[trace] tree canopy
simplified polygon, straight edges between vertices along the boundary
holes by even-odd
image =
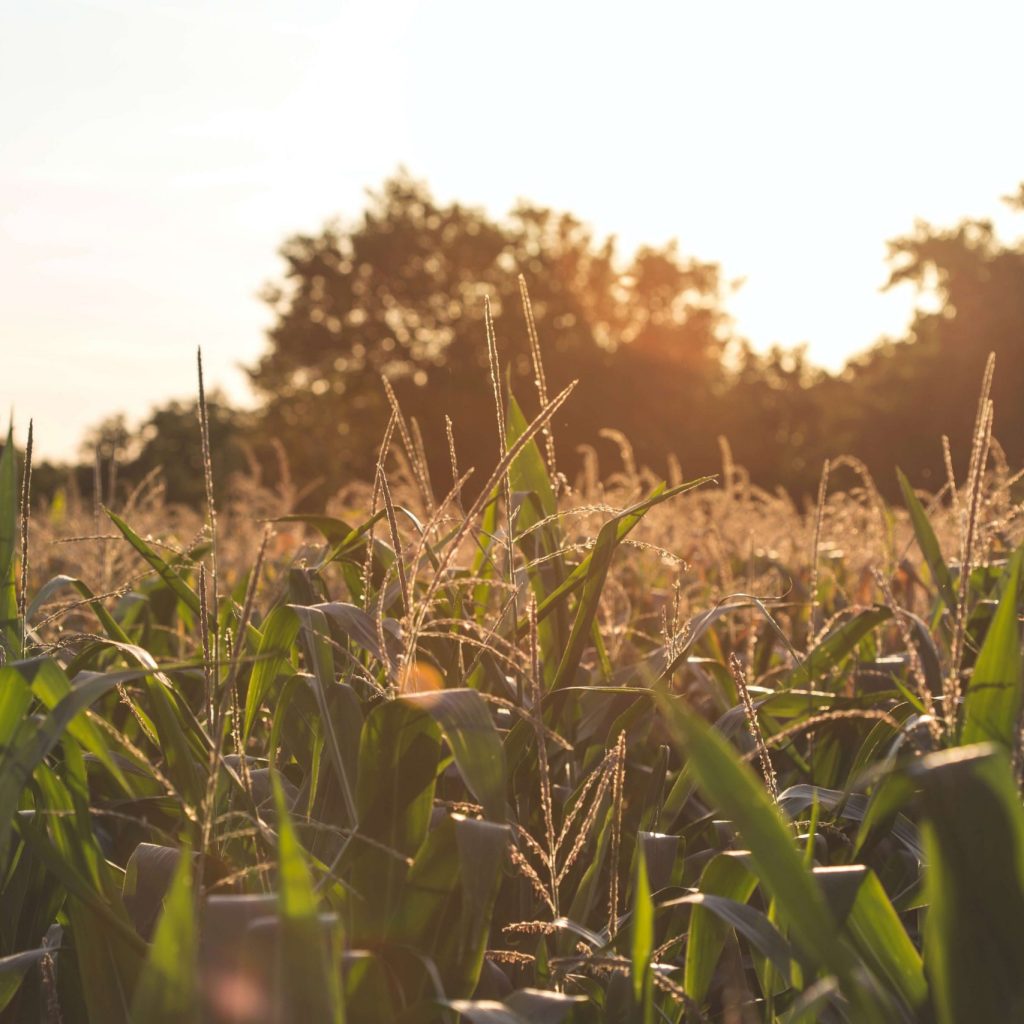
[[[620,262],[614,238],[598,239],[574,217],[520,203],[503,222],[462,204],[438,205],[426,187],[402,173],[373,195],[361,220],[347,228],[333,221],[318,236],[295,235],[281,249],[287,269],[283,280],[265,291],[278,319],[270,332],[270,349],[250,374],[263,402],[265,433],[282,438],[298,476],[324,476],[330,486],[370,474],[390,410],[381,377],[388,377],[405,414],[418,422],[433,469],[448,466],[444,414],[451,414],[460,461],[484,469],[495,461],[496,435],[483,309],[488,300],[496,323],[501,361],[519,395],[532,394],[534,374],[518,276],[527,281],[547,379],[552,394],[574,379],[581,383],[557,433],[569,452],[607,426],[625,431],[642,456],[664,463],[665,451],[692,444],[695,433],[713,441],[707,411],[725,380],[723,357],[731,338],[718,266],[681,256],[675,245],[643,248]]]
[[[946,479],[940,437],[947,434],[956,466],[967,465],[978,391],[988,353],[995,353],[997,370],[991,391],[997,414],[995,432],[1012,466],[1024,463],[1024,412],[1019,399],[1024,392],[1024,242],[1004,243],[997,236],[991,221],[965,220],[949,229],[918,222],[911,233],[890,242],[891,285],[911,281],[927,301],[920,304],[906,339],[881,343],[850,363],[844,376],[844,412],[835,429],[851,450],[857,450],[882,476],[896,463],[913,472],[926,486]],[[1008,201],[1016,210],[1022,209],[1023,185],[1020,194]]]
[[[549,395],[577,379],[577,390],[554,424],[560,468],[571,476],[579,466],[579,446],[599,444],[603,428],[621,431],[632,443],[637,461],[664,473],[671,454],[690,475],[718,468],[718,436],[728,437],[734,457],[760,485],[786,488],[796,496],[814,493],[824,458],[850,452],[867,462],[884,493],[895,494],[897,464],[922,486],[939,487],[946,477],[940,437],[948,435],[955,466],[966,464],[978,389],[988,352],[995,352],[998,366],[992,392],[998,412],[995,431],[1011,464],[1024,462],[1024,241],[1004,242],[986,220],[967,220],[947,229],[919,221],[908,234],[889,242],[890,286],[911,282],[922,297],[906,338],[878,341],[833,376],[811,366],[803,350],[756,352],[735,332],[728,313],[729,289],[716,265],[683,255],[676,243],[620,254],[614,237],[600,238],[573,216],[521,202],[502,220],[479,208],[438,202],[424,184],[401,172],[370,193],[364,214],[350,223],[330,220],[319,233],[293,236],[283,244],[284,274],[263,291],[275,317],[265,354],[249,371],[259,404],[244,415],[217,402],[211,425],[226,473],[256,457],[271,480],[283,445],[296,483],[317,503],[346,482],[371,477],[391,409],[387,383],[422,446],[439,493],[451,481],[445,416],[450,415],[460,468],[477,467],[479,482],[497,458],[494,398],[484,316],[488,302],[495,324],[499,369],[529,413],[539,406],[521,279],[528,287]],[[195,502],[202,488],[194,441],[194,404],[173,402],[155,411],[136,437],[115,417],[99,427],[93,440],[102,452],[117,449],[128,483],[163,465],[172,499]],[[1024,212],[1024,185],[1006,202]]]

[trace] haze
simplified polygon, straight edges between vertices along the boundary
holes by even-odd
[[[68,2],[4,2],[0,55],[0,344],[6,397],[22,430],[32,416],[42,457],[72,457],[86,428],[117,410],[138,418],[153,404],[194,391],[194,347],[202,343],[210,383],[245,401],[244,365],[260,353],[268,317],[256,293],[281,270],[274,252],[288,234],[361,213],[364,192],[403,164],[439,195],[504,213],[518,197],[574,213],[602,232],[618,233],[624,247],[677,237],[682,252],[721,263],[727,277],[746,281],[729,303],[739,331],[759,346],[808,342],[813,361],[833,368],[883,334],[901,335],[915,297],[904,289],[884,295],[886,239],[911,230],[915,216],[950,225],[962,216],[988,216],[1017,233],[997,202],[1024,177],[1024,136],[1019,129],[1024,9],[1014,4],[624,3],[336,3]]]

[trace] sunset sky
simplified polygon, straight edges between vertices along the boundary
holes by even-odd
[[[288,233],[316,230],[329,215],[358,216],[364,192],[403,164],[444,200],[459,199],[501,216],[519,197],[568,210],[630,246],[678,237],[682,252],[722,263],[726,277],[746,281],[729,303],[740,331],[757,345],[809,343],[813,360],[833,368],[883,334],[901,334],[915,297],[905,289],[884,296],[886,239],[910,230],[916,216],[947,225],[964,216],[993,216],[1009,238],[1024,229],[997,201],[1023,180],[1024,5],[1007,3],[617,2],[391,2],[136,0],[0,0],[0,398],[13,407],[22,437],[31,415],[42,456],[72,457],[86,427],[119,410],[138,418],[154,403],[193,392],[195,345],[203,345],[209,382],[244,402],[244,375],[236,368],[259,355],[268,318],[256,292],[281,269],[274,252]]]

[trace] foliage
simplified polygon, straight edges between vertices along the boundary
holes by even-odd
[[[45,579],[50,519],[21,534],[13,442],[0,460],[0,563],[6,612],[0,685],[0,997],[3,1020],[410,1021],[940,1021],[1016,1019],[1022,1011],[1020,914],[1024,912],[1024,812],[1019,791],[1021,522],[1006,474],[990,470],[989,399],[983,392],[969,480],[945,507],[904,487],[908,512],[889,507],[866,472],[857,491],[827,493],[811,516],[757,490],[728,462],[723,481],[655,482],[631,463],[574,493],[555,483],[543,430],[571,399],[567,390],[548,398],[531,421],[508,386],[494,393],[502,413],[497,466],[472,496],[434,494],[414,443],[402,452],[393,421],[363,510],[279,517],[280,537],[319,536],[299,548],[242,526],[237,502],[187,545],[159,541],[133,517],[155,514],[146,503],[105,513],[125,560],[126,585],[101,592],[68,575]]]
[[[572,216],[520,203],[506,220],[497,222],[480,209],[436,202],[424,185],[401,173],[370,194],[367,212],[352,226],[329,222],[320,234],[294,236],[280,250],[287,267],[283,280],[265,291],[277,319],[269,334],[270,348],[251,373],[263,403],[265,436],[282,439],[299,479],[324,478],[333,490],[350,477],[368,478],[390,409],[379,378],[388,376],[407,416],[419,424],[430,469],[437,478],[448,478],[444,414],[450,413],[462,462],[483,472],[498,457],[489,393],[478,385],[489,371],[483,326],[485,297],[490,301],[514,382],[529,383],[534,375],[516,274],[529,278],[535,327],[546,343],[545,364],[552,395],[574,379],[580,380],[576,416],[558,428],[567,452],[607,427],[625,431],[643,458],[664,458],[666,423],[648,418],[650,407],[672,409],[671,443],[709,451],[715,435],[706,421],[713,391],[722,378],[721,356],[728,334],[718,267],[680,256],[674,245],[639,249],[627,262],[620,261],[613,238],[601,241]]]
[[[835,398],[844,413],[830,426],[835,443],[862,456],[875,472],[889,472],[894,462],[911,472],[912,478],[936,489],[946,477],[941,451],[931,440],[946,434],[950,439],[954,463],[961,473],[969,458],[974,399],[963,382],[979,377],[989,352],[995,352],[1000,369],[991,392],[1004,417],[1002,433],[1006,459],[1014,466],[1024,460],[1024,441],[1015,404],[1024,380],[1020,341],[1024,323],[1024,241],[1002,243],[989,220],[965,220],[948,229],[918,222],[912,232],[889,243],[890,287],[909,282],[924,299],[904,340],[883,342],[850,362]],[[1018,199],[1006,201],[1018,212],[1023,208]]]
[[[354,480],[370,480],[378,445],[396,397],[405,411],[407,432],[440,491],[451,476],[445,416],[450,415],[463,470],[493,465],[499,452],[490,395],[478,384],[491,372],[483,322],[488,301],[514,386],[525,393],[537,372],[516,274],[521,272],[533,293],[532,327],[544,348],[550,394],[578,379],[575,415],[558,420],[557,470],[573,481],[598,451],[606,459],[626,436],[637,460],[671,474],[681,461],[691,476],[712,471],[719,438],[726,438],[732,457],[761,488],[783,488],[797,500],[815,495],[823,461],[852,452],[870,469],[886,499],[902,497],[892,470],[900,465],[913,483],[936,491],[948,480],[941,438],[950,438],[950,463],[961,476],[969,458],[974,399],[962,382],[978,379],[990,351],[1000,359],[992,394],[1003,412],[1007,464],[1024,462],[1024,432],[1015,412],[1024,377],[1019,339],[1024,329],[1024,241],[1003,242],[989,221],[965,220],[951,228],[920,223],[889,244],[890,287],[914,286],[920,305],[905,337],[879,340],[832,375],[810,364],[805,347],[756,351],[736,332],[729,317],[730,286],[715,265],[681,255],[676,244],[641,248],[624,259],[611,238],[599,239],[574,216],[520,202],[503,220],[474,207],[436,201],[425,185],[400,172],[370,194],[363,216],[350,222],[330,221],[317,233],[292,236],[281,246],[284,274],[263,290],[273,316],[266,353],[249,370],[258,401],[254,410],[233,410],[222,397],[208,404],[215,474],[222,487],[234,474],[257,476],[315,511]],[[202,473],[194,443],[196,404],[174,400],[157,409],[135,430],[119,415],[102,422],[84,440],[81,465],[70,470],[44,463],[36,469],[36,494],[61,498],[68,489],[107,503],[139,486],[152,471],[163,475],[168,502],[202,505]],[[1019,213],[1024,207],[1019,194],[1006,201]],[[474,493],[482,476],[469,479],[465,493]]]
[[[82,447],[84,462],[78,473],[78,487],[99,500],[112,500],[118,489],[118,479],[130,488],[136,487],[151,474],[159,474],[168,503],[200,506],[204,495],[202,458],[194,443],[198,423],[197,402],[172,401],[153,410],[137,431],[132,431],[123,416],[114,416],[101,423],[85,438]],[[219,480],[247,469],[250,458],[242,441],[251,427],[251,418],[232,408],[223,397],[212,398],[207,404],[211,442],[214,453],[214,469]]]
[[[992,395],[1008,418],[1004,435],[1010,464],[1024,460],[1015,410],[1024,379],[1019,340],[1024,327],[1024,243],[1002,244],[989,221],[965,221],[950,229],[918,223],[910,234],[890,242],[890,287],[910,282],[923,299],[907,336],[868,348],[835,377],[809,365],[804,348],[755,353],[730,325],[727,289],[716,266],[680,256],[675,246],[640,249],[629,262],[619,258],[612,238],[601,243],[573,216],[520,204],[504,222],[458,204],[440,205],[422,184],[400,173],[372,195],[363,219],[349,226],[332,221],[317,235],[294,236],[280,250],[287,266],[283,280],[265,291],[276,317],[267,353],[251,373],[263,401],[265,437],[282,438],[300,481],[323,480],[331,491],[353,475],[366,479],[390,409],[379,382],[388,376],[407,414],[421,429],[429,468],[438,479],[448,479],[444,412],[451,414],[464,467],[493,465],[496,449],[487,392],[476,385],[488,369],[482,327],[484,297],[489,296],[516,386],[525,386],[534,375],[514,274],[526,276],[553,393],[573,379],[580,380],[575,417],[558,425],[562,470],[574,475],[579,445],[592,445],[604,430],[625,434],[642,463],[660,467],[677,456],[692,474],[708,472],[717,437],[727,436],[735,457],[762,487],[783,486],[796,496],[814,494],[822,461],[851,451],[870,467],[886,497],[899,497],[892,469],[901,465],[913,481],[938,489],[946,474],[938,439],[948,435],[958,471],[967,464],[974,400],[962,382],[979,378],[989,352],[996,352],[1001,369]],[[318,456],[325,446],[334,453],[329,466]]]

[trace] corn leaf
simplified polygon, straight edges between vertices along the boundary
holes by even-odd
[[[941,1024],[968,1021],[1006,1021],[1024,1019],[1024,931],[1024,816],[1008,756],[993,744],[980,744],[929,754],[912,764],[910,774],[920,787],[925,820],[922,829],[928,871],[924,879],[927,904],[924,943],[926,969]]]
[[[457,767],[470,792],[483,805],[486,816],[491,820],[501,822],[505,820],[505,757],[501,739],[494,726],[489,707],[476,690],[463,688],[442,690],[406,696],[403,700],[415,706],[424,708],[437,722],[450,747]]]
[[[694,904],[691,914],[684,966],[684,987],[688,994],[698,1005],[703,1004],[728,936],[729,924],[703,903]],[[757,885],[757,879],[745,864],[746,856],[729,851],[714,856],[703,869],[697,888],[706,895],[717,895],[742,904],[746,904]]]
[[[948,609],[955,610],[957,603],[956,593],[950,571],[942,553],[940,545],[925,510],[906,477],[901,470],[896,468],[899,483],[919,547],[942,599]]]
[[[654,948],[654,908],[649,885],[643,843],[638,843],[636,849],[636,868],[631,919],[630,969],[634,1006],[637,1018],[645,1024],[652,1024],[654,1017],[653,982],[651,961]]]
[[[582,585],[582,590],[569,638],[552,684],[553,690],[573,684],[583,651],[592,629],[608,572],[616,549],[650,509],[676,496],[701,486],[712,478],[705,477],[667,489],[660,483],[646,499],[621,512],[602,526],[593,550],[546,599],[538,604],[538,620],[548,614],[556,603]]]
[[[804,865],[782,818],[751,769],[737,759],[734,749],[702,720],[670,698],[662,697],[660,702],[670,730],[686,755],[701,788],[710,801],[734,822],[750,852],[758,877],[786,915],[805,955],[840,976],[847,975],[851,967],[849,955],[837,941],[835,924],[820,889]]]
[[[157,926],[153,942],[142,968],[131,1006],[132,1024],[195,1024],[199,1021],[198,934],[192,883],[193,861],[189,849],[185,848],[178,854],[176,867]]]
[[[13,659],[21,655],[21,644],[16,587],[16,565],[18,545],[18,507],[19,503],[16,454],[13,438],[13,423],[10,423],[3,450],[0,454],[0,645],[5,651],[8,659]]]
[[[284,1020],[342,1023],[345,1018],[340,989],[340,966],[332,962],[332,943],[326,942],[318,910],[319,903],[310,870],[291,819],[279,777],[275,773],[271,776],[278,827],[278,847],[279,909],[281,928],[278,944],[278,985]]]
[[[1018,601],[1023,551],[1018,551],[1010,562],[1003,593],[974,666],[964,699],[965,709],[961,741],[966,744],[990,740],[995,741],[1012,750],[1017,738],[1018,721],[1021,704],[1021,673],[1020,628],[1018,621]]]

